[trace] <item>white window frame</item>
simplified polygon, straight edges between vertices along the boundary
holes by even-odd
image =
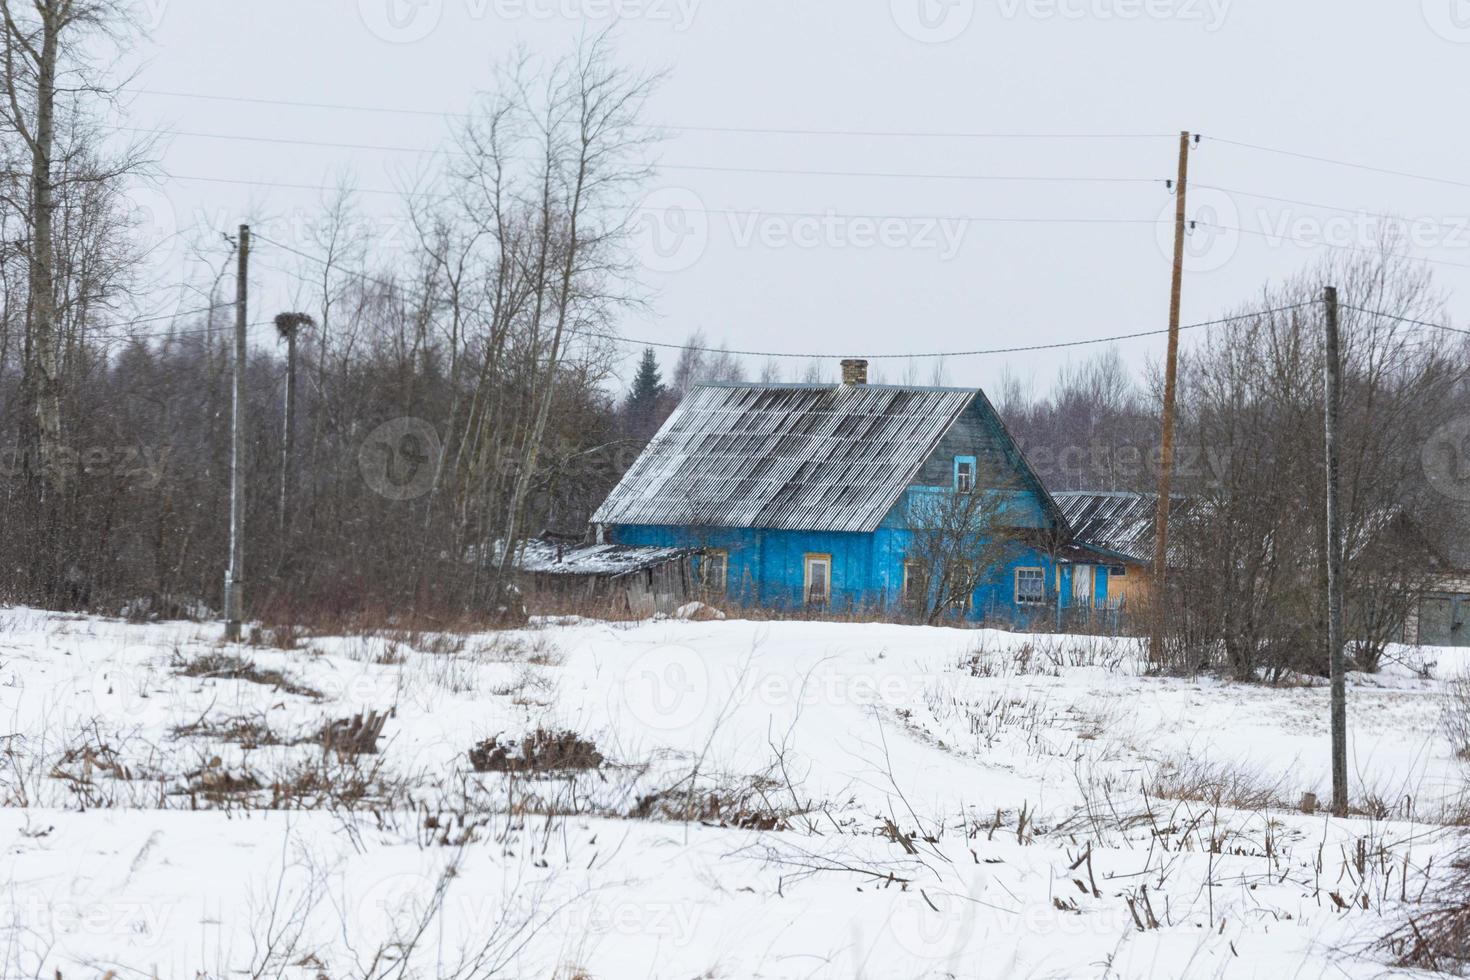
[[[959,493],[971,493],[975,490],[977,463],[970,459],[958,459],[955,463],[955,490]]]
[[[1045,605],[1045,572],[1044,568],[1032,566],[1015,568],[1014,577],[1014,597],[1016,605]],[[1021,586],[1023,575],[1029,580],[1033,580],[1039,588],[1039,594],[1032,598],[1029,593],[1023,597]]]
[[[820,605],[825,606],[830,604],[832,591],[833,569],[832,557],[830,553],[806,553],[803,560],[804,578],[804,586],[803,590],[804,602],[809,605]],[[813,580],[812,569],[815,564],[822,564],[825,570],[823,578],[824,590],[820,598],[813,600]]]

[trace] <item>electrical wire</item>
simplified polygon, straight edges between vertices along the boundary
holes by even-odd
[[[788,127],[784,128],[658,124],[648,124],[647,129],[751,135],[775,135],[894,138],[1063,139],[1147,139],[1178,138],[1176,133],[1040,133],[953,131],[902,131],[831,129]],[[132,88],[132,92],[143,95],[283,107],[396,114],[433,118],[470,119],[469,113],[367,105],[284,100],[141,88]]]
[[[1465,230],[1470,227],[1470,216],[1457,222],[1418,218],[1408,219],[1401,215],[1364,209],[1350,208],[1269,195],[1211,184],[1192,184],[1190,189],[1206,189],[1251,198],[1344,213],[1349,215],[1370,217],[1390,222],[1411,220],[1446,228]]]
[[[1470,188],[1470,182],[1368,165],[1322,156],[1272,147],[1215,136],[1204,137],[1217,142],[1248,149],[1381,174],[1465,188]]]
[[[821,170],[668,163],[660,162],[652,169],[695,172],[722,172],[743,174],[928,180],[1027,182],[1163,183],[1163,179],[1146,177],[957,174],[890,171]],[[162,135],[195,138],[385,152],[396,152],[435,156],[450,156],[467,159],[472,155],[460,151],[403,146],[325,141],[279,137],[268,137],[188,131],[165,131]],[[123,131],[154,135],[157,131],[123,126]]]
[[[1383,255],[1383,250],[1373,248],[1339,244],[1322,241],[1310,241],[1275,232],[1264,231],[1217,223],[1202,219],[1189,219],[1188,225],[1211,228],[1222,231],[1231,231],[1278,241],[1285,241],[1309,248],[1325,248],[1369,255]],[[1470,270],[1470,264],[1423,256],[1403,255],[1397,252],[1407,261],[1427,263]]]
[[[634,346],[765,358],[809,360],[860,357],[870,360],[895,360],[981,356],[1061,349],[1115,342],[1167,334],[1169,328],[1162,328],[1081,340],[996,348],[950,351],[864,354],[836,354],[829,352],[786,352],[747,350],[646,340],[602,332],[576,329],[568,331],[576,335]],[[1183,325],[1180,330],[1201,329],[1273,313],[1286,311],[1310,304],[1301,303],[1260,312]],[[325,266],[330,266],[327,260],[257,233],[254,238]],[[341,273],[388,288],[400,289],[404,288],[361,271],[340,268]]]
[[[1470,336],[1470,329],[1463,329],[1444,324],[1412,318],[1348,304],[1340,304],[1341,309],[1351,310],[1368,315],[1380,317],[1414,325]]]

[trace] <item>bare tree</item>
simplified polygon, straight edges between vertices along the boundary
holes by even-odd
[[[70,184],[109,180],[135,168],[138,160],[133,154],[111,166],[71,166],[85,158],[86,145],[76,121],[61,121],[62,131],[71,130],[72,139],[59,147],[58,141],[58,101],[58,91],[100,94],[103,90],[86,52],[99,36],[117,39],[116,29],[128,12],[118,0],[0,0],[1,38],[5,63],[0,119],[19,136],[29,155],[28,219],[29,231],[29,337],[33,378],[31,395],[37,424],[42,467],[47,479],[58,492],[64,483],[61,361],[57,301],[58,260],[55,229],[59,194]]]
[[[912,542],[905,560],[905,603],[923,620],[933,625],[947,617],[966,614],[979,587],[995,580],[997,573],[1017,551],[1016,532],[1005,516],[1008,495],[1001,480],[981,475],[970,490],[929,488],[908,498],[906,520],[912,531]]]
[[[1259,313],[1213,335],[1183,361],[1181,394],[1184,446],[1209,465],[1181,483],[1196,503],[1180,530],[1170,558],[1180,566],[1165,609],[1179,656],[1192,666],[1221,661],[1237,679],[1276,679],[1289,672],[1326,670],[1322,593],[1325,576],[1321,288],[1334,282],[1343,296],[1343,528],[1347,560],[1345,590],[1358,634],[1371,653],[1400,628],[1433,557],[1398,530],[1397,516],[1414,510],[1420,493],[1419,450],[1461,403],[1466,352],[1395,318],[1431,320],[1443,314],[1428,276],[1389,251],[1380,256],[1323,263],[1262,296],[1257,308],[1280,312]]]

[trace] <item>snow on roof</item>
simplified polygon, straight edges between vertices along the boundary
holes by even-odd
[[[641,547],[608,544],[570,545],[538,539],[526,541],[516,566],[522,571],[541,574],[598,575],[615,577],[656,566],[682,557],[691,553],[688,549]]]
[[[724,385],[697,386],[680,405],[592,518],[595,523],[867,532],[876,530],[942,437],[976,397],[979,390],[876,385]]]
[[[1142,565],[1153,561],[1158,494],[1130,492],[1066,491],[1052,494],[1079,541],[1136,559]],[[1184,505],[1184,497],[1174,497],[1170,515],[1178,515]]]

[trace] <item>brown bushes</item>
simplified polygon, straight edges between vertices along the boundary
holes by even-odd
[[[501,741],[498,736],[492,736],[470,749],[469,756],[474,772],[534,773],[597,769],[603,765],[604,758],[593,743],[570,731],[555,732],[539,729],[520,741],[512,740]]]

